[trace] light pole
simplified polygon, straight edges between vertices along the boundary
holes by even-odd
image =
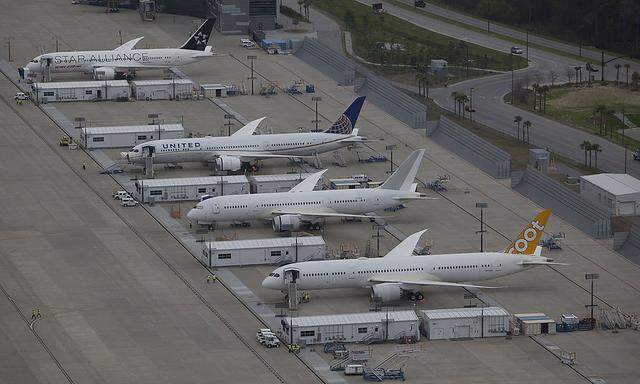
[[[487,232],[484,228],[483,215],[483,210],[488,207],[488,203],[481,202],[477,202],[476,204],[476,208],[480,208],[480,230],[475,232],[480,234],[480,251],[484,253],[484,233]]]
[[[585,278],[586,280],[590,280],[590,304],[585,305],[586,308],[590,308],[590,324],[593,330],[594,322],[593,311],[597,304],[594,304],[594,280],[596,280],[599,278],[599,274],[593,273],[589,274],[585,274]]]
[[[318,96],[315,96],[311,98],[313,99],[311,100],[315,102],[315,120],[311,121],[314,123],[315,123],[315,132],[317,132],[319,131],[318,126],[319,121],[318,116],[318,102],[322,101],[322,98]]]
[[[513,53],[510,53],[510,57],[511,75],[511,105],[515,104],[514,103],[514,77],[513,58]]]
[[[390,169],[389,174],[393,173],[393,152],[397,147],[397,145],[393,144],[389,145],[385,145],[387,146],[385,147],[387,151],[390,151]]]
[[[527,29],[526,34],[526,56],[527,62],[529,59],[529,33]]]
[[[223,124],[228,127],[228,136],[231,136],[231,128],[234,124],[231,120],[235,118],[236,117],[232,114],[225,114],[223,119],[227,119],[227,123]]]
[[[7,42],[8,54],[8,62],[12,62],[11,51],[11,41],[13,37],[11,36],[5,38]]]
[[[254,82],[255,78],[254,73],[254,60],[257,59],[257,56],[253,55],[247,55],[247,59],[251,61],[251,77],[249,78],[251,81],[251,95],[254,95]]]
[[[380,238],[384,237],[384,235],[381,235],[380,232],[380,228],[385,226],[376,222],[373,225],[376,230],[376,233],[372,236],[376,238],[377,248],[376,247],[377,253],[377,257],[380,257]]]
[[[469,111],[470,119],[473,123],[473,115],[472,115],[474,111],[473,106],[473,92],[474,88],[472,86],[470,89],[470,100]]]

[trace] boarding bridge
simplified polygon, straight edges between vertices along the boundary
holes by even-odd
[[[299,305],[298,294],[297,280],[299,276],[299,270],[285,270],[284,275],[285,283],[287,287],[287,292],[288,304],[289,310],[297,310]]]

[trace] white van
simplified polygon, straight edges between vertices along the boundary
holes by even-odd
[[[138,204],[138,202],[132,198],[130,197],[125,197],[121,199],[121,205],[125,207],[130,207],[137,206]]]
[[[113,193],[113,198],[117,200],[120,200],[126,197],[130,197],[129,193],[125,191],[120,190]]]
[[[255,43],[251,40],[249,39],[241,38],[241,46],[245,48],[251,48],[255,47]]]

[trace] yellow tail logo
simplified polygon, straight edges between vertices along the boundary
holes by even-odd
[[[516,254],[534,254],[535,250],[539,243],[548,220],[552,212],[550,209],[546,209],[538,214],[520,233],[516,239],[511,243],[509,247],[505,249],[505,253]]]

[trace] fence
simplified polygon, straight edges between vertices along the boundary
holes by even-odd
[[[301,47],[294,52],[294,55],[303,61],[317,69],[334,80],[340,85],[353,85],[356,71],[356,64],[340,53],[334,50],[314,39],[309,38],[305,38]]]
[[[611,217],[608,212],[600,208],[593,206],[593,204],[575,192],[563,186],[553,179],[543,174],[531,167],[528,167],[521,182],[515,188],[515,190],[541,206],[551,209],[561,218],[594,238],[612,238],[611,221]]]
[[[508,179],[511,175],[511,158],[510,154],[476,135],[444,116],[441,116],[436,129],[430,130],[430,136],[435,142],[461,157],[497,179]]]
[[[427,125],[427,112],[426,105],[419,102],[398,89],[387,81],[371,73],[367,73],[363,82],[358,84],[356,91],[359,94],[367,96],[371,102],[381,109],[413,128],[420,129],[426,129]]]

